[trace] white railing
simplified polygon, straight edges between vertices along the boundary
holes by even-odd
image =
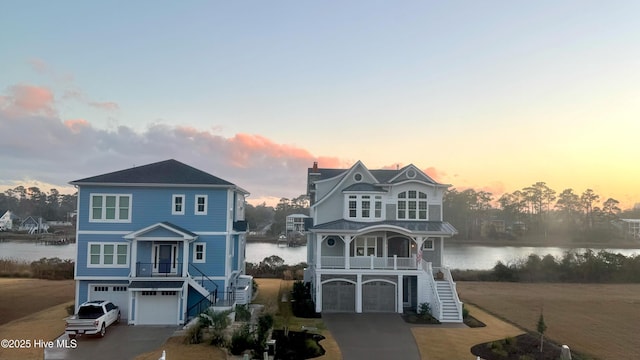
[[[443,277],[444,278],[440,280],[444,280],[448,282],[452,291],[453,296],[455,305],[459,315],[459,320],[462,321],[462,303],[458,296],[456,283],[453,280],[450,269],[447,267],[440,267],[435,269],[442,273]]]
[[[442,319],[442,310],[441,301],[437,291],[433,273],[432,263],[422,260],[422,266],[423,270],[427,273],[427,281],[429,285],[427,289],[434,301],[430,304],[431,308],[432,315],[438,319]]]
[[[348,261],[350,269],[393,270],[416,270],[416,257],[399,257],[395,256],[391,257],[382,257],[370,256],[368,257],[349,257]],[[345,269],[345,258],[341,256],[322,256],[320,262],[322,268],[331,269]]]

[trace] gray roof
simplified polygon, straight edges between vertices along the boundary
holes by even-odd
[[[141,166],[86,178],[73,181],[69,184],[75,185],[86,184],[176,184],[185,185],[208,185],[233,186],[234,184],[195,168],[175,160],[172,159]]]
[[[439,221],[408,221],[390,220],[375,222],[358,222],[341,219],[330,222],[313,226],[310,230],[312,231],[316,230],[325,231],[325,230],[341,232],[357,232],[370,227],[381,226],[393,226],[403,228],[411,232],[420,233],[427,233],[437,235],[447,235],[452,236],[458,233],[457,231],[452,225],[447,222]]]
[[[161,222],[161,223],[179,232],[181,232],[193,237],[197,237],[198,235],[186,229],[169,222],[165,221]]]
[[[129,289],[180,289],[184,286],[184,281],[132,281],[129,285]]]
[[[380,184],[388,184],[394,177],[403,172],[412,164],[396,170],[384,169],[377,169],[373,170],[369,169],[368,170],[376,179]],[[316,174],[318,177],[314,177],[314,181],[327,179],[342,175],[349,171],[351,169],[318,168],[316,173],[313,168],[308,168],[308,175]],[[438,184],[431,179],[425,174],[426,179],[431,183]]]

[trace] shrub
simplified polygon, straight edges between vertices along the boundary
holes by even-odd
[[[432,316],[432,310],[429,303],[425,302],[420,304],[418,310],[418,314],[422,316],[423,316],[427,315]]]
[[[253,343],[249,329],[249,325],[245,325],[233,332],[229,346],[229,351],[234,355],[241,355],[242,352],[252,347]]]
[[[462,311],[463,319],[464,319],[468,318],[469,314],[469,310],[466,308],[464,304],[462,306]]]
[[[190,344],[197,344],[201,343],[202,339],[202,331],[203,325],[201,321],[197,321],[199,322],[195,322],[192,326],[187,329],[185,336],[185,343]]]
[[[317,318],[321,315],[315,311],[315,304],[311,297],[310,283],[304,283],[301,281],[297,281],[293,283],[293,288],[291,294],[291,301],[292,311],[294,316],[304,318]]]
[[[237,305],[235,308],[235,320],[238,321],[250,321],[251,317],[251,312],[248,307],[248,305]]]

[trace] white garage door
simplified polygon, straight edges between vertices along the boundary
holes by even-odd
[[[169,325],[178,324],[178,308],[179,304],[178,291],[142,291],[137,293],[136,318],[136,324],[141,325]]]
[[[101,284],[99,285],[90,285],[88,297],[89,301],[96,300],[104,300],[113,302],[117,306],[119,307],[121,314],[121,319],[125,320],[128,318],[129,298],[128,290],[126,285],[113,285]]]

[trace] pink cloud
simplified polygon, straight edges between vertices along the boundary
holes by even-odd
[[[87,121],[83,119],[70,119],[72,120],[68,120],[64,121],[64,126],[65,126],[74,134],[79,134],[83,129],[87,129],[91,127],[91,126],[88,121]]]
[[[32,115],[42,115],[51,116],[55,114],[53,106],[54,98],[53,93],[47,88],[38,86],[21,84],[12,86],[8,89],[9,95],[2,97],[2,101],[0,105],[5,112],[11,116]]]

